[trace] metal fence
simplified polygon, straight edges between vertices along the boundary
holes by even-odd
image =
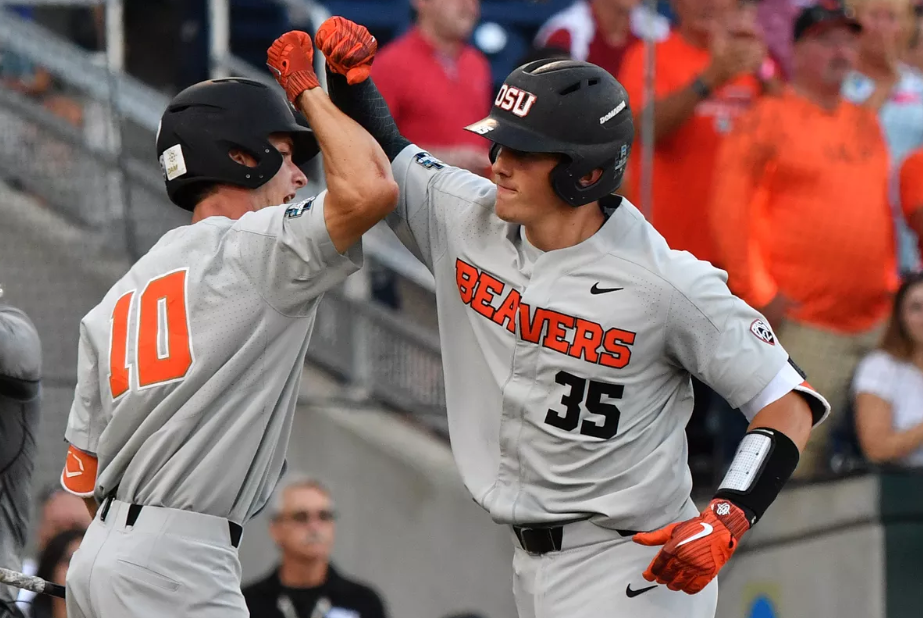
[[[13,226],[0,226],[0,279],[10,290],[9,300],[40,316],[46,375],[55,386],[53,408],[46,408],[46,427],[61,431],[67,412],[65,393],[74,386],[78,319],[97,302],[107,288],[169,229],[189,223],[189,215],[168,202],[153,146],[159,117],[168,98],[123,74],[112,74],[83,50],[0,8],[0,51],[19,54],[48,69],[64,85],[61,93],[81,109],[83,123],[75,125],[48,111],[42,101],[0,86],[0,178],[7,189],[13,186],[24,199],[5,197],[21,209],[45,209],[54,219],[54,231],[33,228],[50,225],[26,220],[20,223],[30,229],[28,245],[23,245]],[[319,310],[308,360],[344,379],[353,395],[365,396],[411,413],[438,431],[445,430],[445,400],[437,333],[420,324],[435,324],[432,276],[386,231],[378,229],[364,243],[367,265],[397,273],[400,284],[426,300],[409,303],[411,310],[426,313],[428,319],[406,318],[363,300],[368,294],[348,295],[345,290],[329,293]],[[72,243],[51,247],[66,228]],[[33,247],[37,257],[23,261],[23,246]],[[43,461],[41,469],[59,470],[59,461]],[[106,270],[94,273],[94,261],[106,261]],[[60,458],[59,452],[49,452],[46,457]]]

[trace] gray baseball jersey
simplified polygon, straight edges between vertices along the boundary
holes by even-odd
[[[452,448],[466,486],[497,522],[523,524],[554,522],[590,516],[597,525],[618,529],[650,530],[676,520],[691,490],[685,429],[694,406],[690,375],[695,375],[736,406],[754,413],[766,403],[797,387],[803,380],[759,314],[728,291],[725,273],[685,252],[674,251],[629,201],[623,199],[596,235],[576,246],[545,253],[528,244],[520,227],[501,221],[494,212],[496,186],[485,178],[445,165],[411,144],[393,162],[393,174],[402,191],[398,207],[389,222],[404,242],[434,272]]]
[[[361,244],[342,255],[336,251],[325,226],[324,194],[293,205],[266,208],[234,220],[216,216],[169,232],[116,283],[101,302],[81,322],[78,361],[78,383],[65,437],[76,449],[97,455],[98,465],[93,493],[99,501],[117,486],[119,500],[220,516],[241,524],[262,508],[281,474],[308,343],[319,301],[324,293],[361,266]]]
[[[33,324],[23,312],[10,306],[0,304],[0,566],[19,570],[30,518],[31,492],[31,481],[36,452],[36,436],[39,420],[41,365],[41,351],[39,337]],[[13,588],[0,585],[0,615],[4,615],[3,607],[15,601],[18,592]]]

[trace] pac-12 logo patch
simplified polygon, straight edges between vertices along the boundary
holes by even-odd
[[[308,199],[294,204],[287,208],[284,214],[285,218],[296,218],[301,216],[311,208],[316,197],[312,197]]]
[[[414,156],[415,162],[427,169],[433,169],[440,170],[444,168],[445,164],[427,152],[420,152]]]
[[[775,338],[769,326],[761,319],[756,319],[751,323],[750,328],[751,333],[755,335],[760,340],[770,345],[775,345]]]

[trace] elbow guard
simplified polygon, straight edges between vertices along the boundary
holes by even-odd
[[[327,67],[327,81],[329,96],[338,108],[368,131],[379,144],[391,162],[410,143],[400,133],[384,99],[370,77],[357,85],[349,85],[345,76],[331,72]]]
[[[775,499],[796,468],[800,455],[797,447],[791,439],[779,431],[768,428],[757,428],[748,432],[741,442],[727,473],[714,497],[727,500],[738,506],[744,511],[751,526],[757,522]]]

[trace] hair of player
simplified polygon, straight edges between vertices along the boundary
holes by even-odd
[[[914,350],[914,343],[910,336],[908,329],[903,317],[904,307],[907,295],[912,288],[923,283],[923,271],[906,276],[895,296],[889,320],[879,348],[900,360],[910,360]]]
[[[316,489],[328,497],[333,505],[333,496],[328,484],[313,476],[302,473],[292,473],[286,475],[279,483],[275,490],[272,505],[271,515],[273,519],[279,518],[282,514],[284,506],[284,499],[286,492],[292,489]]]

